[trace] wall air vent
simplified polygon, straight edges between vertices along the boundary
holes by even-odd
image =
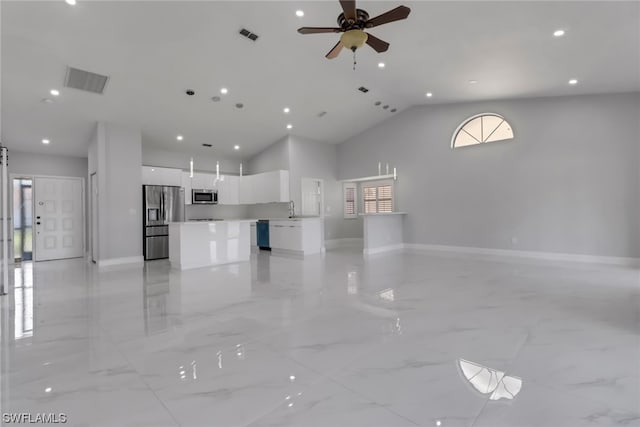
[[[109,76],[102,75],[95,73],[82,70],[68,66],[65,81],[65,86],[68,87],[99,94],[103,94],[106,85],[109,79]]]
[[[243,28],[238,32],[245,37],[255,42],[258,38],[259,37],[257,34],[253,33],[248,30]]]
[[[358,90],[364,93],[366,93],[370,90],[369,89],[363,86],[362,86],[358,88]]]
[[[212,144],[207,143],[203,143],[202,146],[210,148],[212,147]]]

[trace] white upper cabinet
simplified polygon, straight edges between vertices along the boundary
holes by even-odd
[[[192,204],[192,179],[189,172],[182,172],[181,180],[182,184],[180,185],[184,188],[185,200],[185,204],[189,205]]]
[[[240,194],[240,200],[242,204],[270,203],[279,202],[287,202],[290,200],[289,187],[289,172],[285,170],[274,171],[241,177]]]
[[[256,203],[252,200],[254,200],[254,184],[256,175],[246,175],[239,178],[239,200],[240,204],[251,204]]]
[[[189,173],[180,169],[142,166],[142,184],[147,185],[157,185],[180,186],[185,189],[185,204],[191,204],[191,197],[192,189],[218,190],[218,203],[226,205],[250,204],[283,202],[289,202],[290,198],[289,189],[289,172],[285,170],[280,170],[252,175],[239,176],[223,175],[217,181],[215,173],[196,172],[191,179]]]
[[[142,168],[142,181],[143,185],[154,185],[177,186],[182,186],[182,169],[156,167],[144,166]]]
[[[216,178],[215,174],[203,173],[194,173],[194,177],[192,179],[192,184],[191,182],[192,189],[199,189],[197,190],[203,189],[212,190],[216,188]]]
[[[226,205],[236,205],[240,204],[239,195],[240,191],[239,189],[240,181],[240,177],[236,176],[225,175],[220,177],[222,178],[217,182],[218,198],[218,203]]]

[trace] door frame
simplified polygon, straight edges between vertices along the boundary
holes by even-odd
[[[85,179],[84,177],[31,174],[15,173],[9,174],[11,184],[9,192],[10,192],[11,208],[12,216],[14,210],[13,187],[13,182],[14,178],[19,178],[32,179],[32,212],[35,213],[36,187],[36,178],[51,178],[80,180],[81,186],[82,212],[81,211],[82,221],[82,247],[83,257],[86,257],[86,202]],[[35,242],[35,231],[32,235],[32,261],[36,262],[36,254],[37,248]],[[13,247],[11,251],[13,253]]]
[[[99,213],[98,203],[99,205],[98,188],[98,176],[96,171],[89,174],[89,196],[86,201],[89,206],[90,217],[89,218],[89,224],[90,228],[89,233],[89,247],[87,251],[89,260],[94,263],[98,263],[99,253],[99,244],[98,233],[99,221],[98,217]]]
[[[301,199],[300,209],[301,215],[303,215],[304,209],[304,196],[303,187],[304,189],[303,182],[306,180],[311,181],[315,181],[319,182],[320,186],[320,211],[319,216],[324,219],[325,215],[325,184],[324,179],[320,178],[306,177],[301,177],[300,195]]]

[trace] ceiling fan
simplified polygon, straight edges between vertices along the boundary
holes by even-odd
[[[340,0],[343,11],[337,18],[338,27],[303,27],[296,30],[301,34],[334,33],[343,33],[338,42],[326,55],[326,59],[332,59],[338,56],[342,49],[346,47],[354,52],[354,69],[355,67],[355,51],[366,43],[379,53],[387,51],[389,47],[388,43],[366,32],[364,30],[388,23],[400,20],[406,19],[410,13],[411,9],[405,6],[399,6],[385,13],[370,19],[368,13],[361,9],[356,9],[356,0]]]

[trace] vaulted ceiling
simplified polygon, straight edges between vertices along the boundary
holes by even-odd
[[[117,122],[141,128],[144,146],[197,153],[209,142],[214,152],[226,157],[248,157],[289,133],[336,144],[414,105],[494,99],[640,90],[640,2],[601,2],[361,1],[357,5],[374,16],[403,3],[413,9],[408,19],[372,29],[371,33],[391,44],[389,51],[379,55],[367,46],[357,51],[357,66],[354,72],[351,52],[345,51],[334,61],[323,57],[338,40],[338,34],[300,35],[295,30],[301,26],[334,26],[341,9],[338,1],[142,1],[138,2],[78,0],[74,7],[61,1],[5,1],[1,2],[2,142],[12,149],[85,156],[88,138],[97,120]],[[104,95],[97,95],[63,87],[67,65],[110,76]],[[255,43],[237,33],[243,27],[260,36]],[[566,30],[563,37],[552,36],[556,29]],[[48,93],[55,88],[61,92],[56,98]],[[195,96],[184,95],[186,89],[194,89]],[[578,79],[578,85],[568,85],[570,78]],[[47,147],[41,143],[43,137],[52,141]],[[368,87],[369,93],[357,91],[360,86]],[[304,10],[304,17],[296,17],[296,10]],[[226,96],[219,93],[222,87],[229,88]]]

